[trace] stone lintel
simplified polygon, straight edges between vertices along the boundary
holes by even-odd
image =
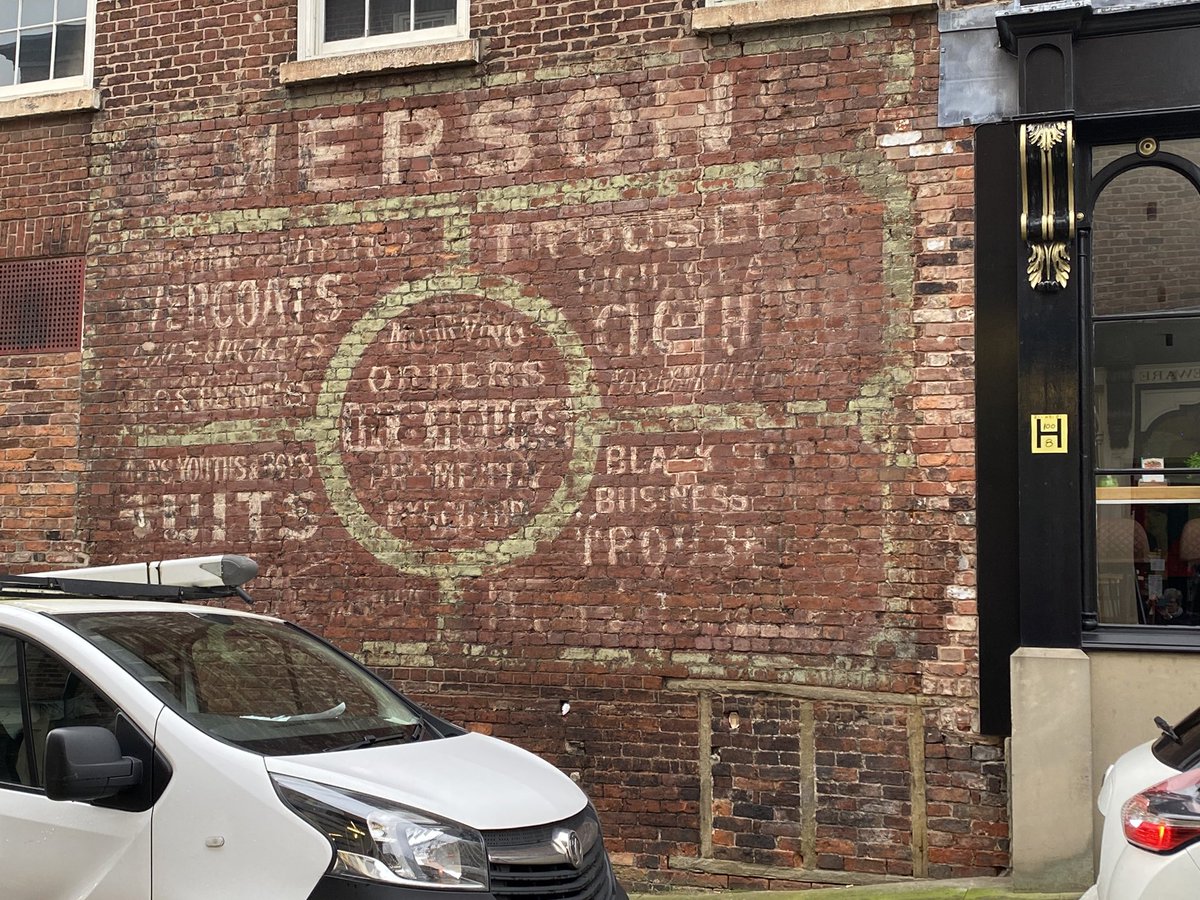
[[[742,28],[862,15],[886,13],[915,9],[933,9],[937,7],[936,0],[744,0],[740,2],[697,8],[692,12],[692,30],[696,32],[724,31]]]
[[[6,119],[67,113],[88,110],[98,110],[101,106],[100,94],[98,90],[90,88],[58,91],[0,100],[0,119]]]
[[[481,58],[481,45],[478,39],[459,40],[354,53],[283,63],[278,71],[282,84],[299,84],[354,76],[377,74],[398,71],[416,70],[479,62]]]

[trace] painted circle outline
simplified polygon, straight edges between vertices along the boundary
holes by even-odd
[[[602,404],[592,376],[592,367],[579,337],[560,310],[542,298],[524,293],[521,286],[504,277],[451,272],[404,284],[383,297],[358,320],[339,345],[330,362],[318,397],[312,435],[321,477],[331,504],[351,536],[382,563],[408,573],[453,582],[531,555],[539,544],[558,535],[587,494],[598,457],[602,425],[594,414]],[[573,428],[572,454],[561,484],[540,512],[506,539],[485,542],[482,547],[445,550],[418,547],[392,533],[365,510],[352,484],[342,455],[339,423],[352,374],[365,353],[387,324],[421,303],[447,294],[472,296],[504,305],[526,316],[552,340],[567,369],[568,400]]]

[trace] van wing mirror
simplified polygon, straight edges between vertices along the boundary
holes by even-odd
[[[142,762],[136,758],[122,755],[119,743],[111,731],[98,726],[71,726],[54,729],[47,736],[45,759],[45,787],[48,798],[54,800],[92,801],[112,796],[126,788],[139,784],[142,778]]]

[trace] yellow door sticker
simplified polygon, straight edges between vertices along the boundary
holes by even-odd
[[[1064,454],[1068,452],[1068,440],[1067,436],[1068,422],[1068,416],[1064,414],[1033,414],[1031,418],[1031,428],[1032,454],[1055,453]]]

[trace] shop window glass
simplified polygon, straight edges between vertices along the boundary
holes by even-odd
[[[1096,516],[1096,607],[1100,624],[1200,626],[1200,325],[1200,195],[1189,176],[1152,164],[1126,170],[1106,185],[1094,208],[1092,246],[1092,382]]]
[[[1091,156],[1091,171],[1093,175],[1099,173],[1104,167],[1117,160],[1136,153],[1136,145],[1132,143],[1121,144],[1106,145],[1093,148]],[[1159,152],[1174,154],[1200,166],[1200,138],[1163,139],[1158,145]]]
[[[1132,144],[1127,145],[1112,145],[1093,148],[1091,159],[1091,170],[1093,175],[1099,172],[1108,164],[1133,152],[1135,148]]]
[[[1200,138],[1187,138],[1185,139],[1164,140],[1160,146],[1161,151],[1171,153],[1182,157],[1200,166]]]
[[[1146,166],[1122,173],[1106,186],[1093,212],[1093,310],[1096,317],[1125,313],[1154,313],[1200,308],[1200,196],[1184,176],[1167,168]]]

